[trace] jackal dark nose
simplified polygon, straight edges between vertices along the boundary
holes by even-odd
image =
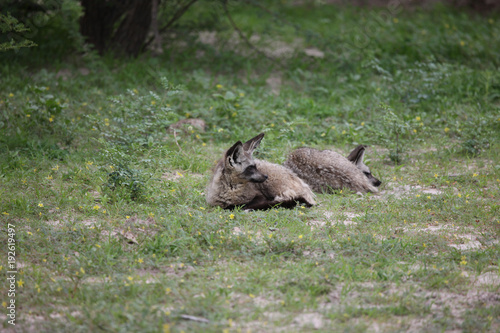
[[[373,185],[376,187],[379,187],[380,186],[382,182],[380,180],[376,180],[376,183],[375,181]]]

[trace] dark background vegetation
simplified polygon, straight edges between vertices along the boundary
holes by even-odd
[[[320,1],[282,1],[277,8],[275,2],[258,1],[198,0],[146,0],[142,1],[128,0],[123,1],[113,0],[102,1],[94,0],[73,1],[63,0],[33,1],[29,0],[2,0],[0,6],[3,15],[10,14],[26,26],[30,30],[23,33],[7,30],[2,33],[3,41],[18,41],[24,38],[31,39],[48,49],[52,47],[52,52],[61,56],[82,50],[85,42],[102,56],[105,52],[111,52],[118,56],[137,56],[141,53],[146,52],[153,42],[162,43],[162,47],[169,48],[168,43],[161,42],[161,35],[171,31],[180,32],[181,36],[202,29],[220,29],[221,16],[225,15],[227,6],[246,5],[261,9],[261,15],[274,9],[291,4],[313,5],[326,3],[354,6],[364,6],[384,9],[394,15],[405,9],[417,10],[421,8],[428,8],[440,3],[460,9],[478,12],[486,15],[498,9],[500,2],[496,0],[446,0],[442,1],[430,0],[374,0],[344,1],[340,0]],[[186,21],[180,22],[183,16],[191,11],[195,13]],[[192,9],[195,4],[199,8]]]

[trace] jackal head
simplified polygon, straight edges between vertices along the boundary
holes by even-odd
[[[230,170],[232,175],[241,181],[246,182],[261,183],[267,180],[268,176],[263,174],[257,169],[256,164],[252,156],[253,152],[258,146],[264,136],[264,132],[243,144],[239,141],[234,144],[226,153],[225,158],[225,167]]]
[[[370,171],[369,167],[364,164],[363,160],[366,146],[362,145],[360,145],[354,149],[348,156],[347,159],[353,163],[360,171],[362,171],[369,181],[373,186],[377,187],[381,185],[381,181],[374,177]]]

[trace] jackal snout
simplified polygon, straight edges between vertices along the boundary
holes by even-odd
[[[367,175],[367,177],[373,185],[373,186],[378,187],[383,183],[378,179],[374,177],[374,176],[370,174],[371,175]]]

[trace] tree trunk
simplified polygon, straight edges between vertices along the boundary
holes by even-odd
[[[159,1],[160,0],[153,0],[152,3],[152,17],[151,28],[154,37],[152,45],[153,53],[155,54],[159,54],[163,53],[161,42],[161,39],[159,31],[158,20],[158,15],[159,7],[158,9]]]
[[[80,21],[80,31],[89,43],[93,44],[95,48],[101,55],[106,51],[113,49],[116,53],[132,56],[137,56],[142,49],[151,23],[152,0],[81,0],[82,7],[84,8],[84,14]],[[119,24],[118,28],[115,27]]]
[[[142,50],[150,28],[152,16],[152,0],[135,0],[127,10],[123,19],[112,40],[112,48],[117,52],[136,57]]]
[[[80,33],[86,38],[87,42],[93,45],[101,55],[108,49],[109,43],[113,34],[114,26],[118,20],[122,17],[127,8],[130,7],[131,0],[118,1],[112,0],[82,0],[81,3],[84,10],[84,14],[80,20]]]

